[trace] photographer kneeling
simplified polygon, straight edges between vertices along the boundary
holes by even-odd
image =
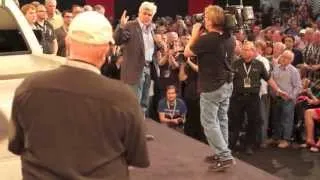
[[[187,109],[185,104],[183,100],[177,97],[176,87],[173,85],[169,85],[171,86],[166,87],[166,97],[160,100],[158,106],[158,110],[160,122],[163,123],[167,124],[168,126],[169,127],[182,130],[185,120],[185,116],[187,112]]]
[[[224,32],[225,19],[224,10],[218,6],[209,5],[205,8],[204,17],[204,26],[207,32],[204,34],[200,23],[196,23],[193,27],[192,36],[185,49],[184,53],[185,57],[198,56],[199,70],[200,110],[200,117],[203,128],[209,144],[215,154],[215,155],[206,157],[205,160],[211,163],[209,168],[215,171],[221,171],[233,165],[234,163],[234,159],[228,146],[228,116],[229,100],[232,93],[233,86],[232,83],[232,74],[230,66],[231,60],[233,56],[235,44],[234,40],[228,32]]]

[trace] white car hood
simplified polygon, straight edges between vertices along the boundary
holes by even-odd
[[[60,58],[55,56],[47,55],[15,55],[11,56],[0,56],[0,98],[0,111],[4,113],[9,121],[11,112],[12,102],[15,90],[23,80],[27,76],[35,72],[51,70],[56,68],[63,64],[65,60],[64,58]]]

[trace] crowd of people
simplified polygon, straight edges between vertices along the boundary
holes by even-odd
[[[183,132],[187,135],[210,145],[215,154],[205,159],[214,164],[210,167],[216,171],[231,166],[235,163],[230,151],[237,151],[239,147],[244,147],[245,153],[252,155],[256,147],[261,148],[274,145],[280,148],[288,148],[292,143],[297,143],[302,147],[306,147],[315,153],[320,151],[319,127],[320,115],[320,17],[311,8],[307,1],[293,1],[285,12],[262,8],[255,11],[255,21],[246,28],[237,28],[227,32],[223,29],[224,23],[224,11],[218,6],[208,6],[203,15],[167,17],[158,17],[152,22],[158,8],[155,4],[147,2],[142,3],[137,17],[128,17],[125,10],[114,32],[114,43],[111,48],[105,62],[101,67],[101,73],[107,77],[119,80],[129,85],[137,97],[145,117],[149,117],[172,128]],[[93,7],[88,5],[82,6],[74,5],[71,10],[67,10],[60,13],[56,8],[56,0],[47,0],[44,5],[35,2],[22,6],[21,10],[32,28],[42,32],[42,36],[39,40],[44,53],[57,55],[70,58],[69,45],[65,40],[69,30],[70,25],[75,17],[86,11],[96,11],[104,15],[104,8],[100,4]],[[146,139],[155,139],[150,131]],[[204,27],[200,26],[204,20]]]

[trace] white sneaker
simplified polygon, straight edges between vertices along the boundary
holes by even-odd
[[[315,152],[315,153],[319,152],[319,148],[315,147],[311,147],[310,150],[311,152]]]

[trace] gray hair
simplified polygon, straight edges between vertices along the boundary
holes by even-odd
[[[145,1],[140,5],[139,10],[140,13],[142,10],[150,10],[152,13],[152,15],[156,14],[157,10],[157,6],[152,2]]]
[[[285,55],[289,55],[292,62],[294,59],[294,53],[290,50],[285,50],[281,55],[280,57]]]
[[[45,5],[46,5],[51,2],[55,2],[57,5],[57,0],[45,0]]]

